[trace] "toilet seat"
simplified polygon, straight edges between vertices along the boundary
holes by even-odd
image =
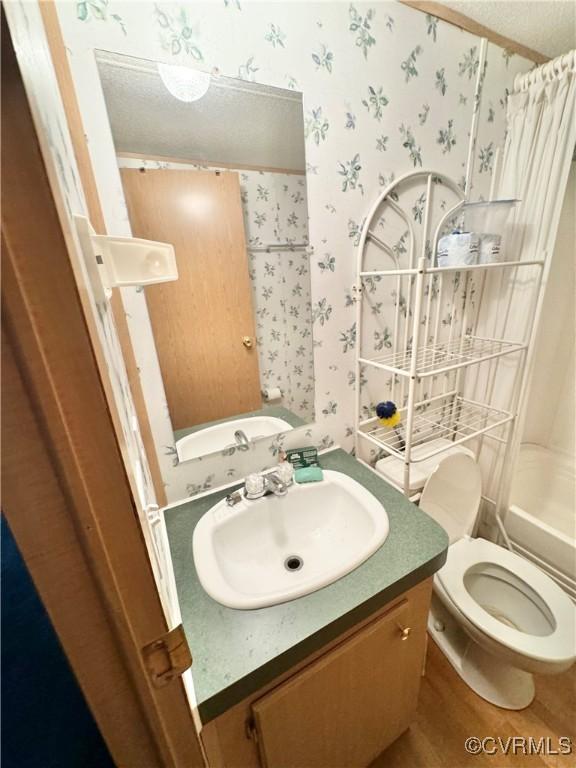
[[[480,469],[472,456],[467,453],[454,453],[444,458],[433,471],[427,481],[420,499],[420,507],[447,531],[451,545],[465,536],[473,529],[481,499],[482,485]]]
[[[512,552],[484,539],[473,539],[466,537],[449,546],[447,562],[435,576],[456,608],[474,625],[491,638],[514,651],[520,652],[529,658],[552,662],[568,662],[576,657],[575,638],[574,606],[568,596],[550,578],[531,563]],[[555,627],[550,634],[544,635],[529,634],[507,625],[491,615],[469,593],[464,583],[464,576],[471,567],[482,564],[500,566],[518,578],[539,596],[547,606],[554,619]]]

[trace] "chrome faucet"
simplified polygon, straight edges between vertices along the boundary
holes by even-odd
[[[272,471],[249,475],[245,481],[243,496],[249,500],[254,500],[270,494],[277,496],[283,496],[287,494],[289,484],[284,481],[278,472]]]
[[[264,476],[265,482],[265,487],[267,491],[272,493],[277,496],[283,496],[288,492],[288,487],[285,482],[281,479],[277,473],[273,472],[267,474]]]
[[[266,472],[264,473],[249,475],[246,480],[242,491],[238,490],[228,495],[225,499],[226,503],[229,507],[233,507],[243,499],[254,500],[270,494],[277,496],[283,496],[287,494],[289,485],[283,481],[277,472]]]
[[[236,444],[237,449],[241,451],[245,451],[249,450],[250,446],[250,442],[247,437],[243,430],[238,430],[234,432],[234,437]]]

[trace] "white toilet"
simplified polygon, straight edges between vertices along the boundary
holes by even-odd
[[[427,480],[419,506],[445,529],[450,539],[447,561],[434,578],[434,589],[428,627],[430,634],[463,680],[479,695],[493,704],[508,709],[523,709],[532,702],[535,692],[533,674],[559,673],[568,669],[576,659],[576,606],[557,584],[534,565],[521,557],[487,540],[470,538],[481,500],[481,476],[479,467],[470,456],[455,454],[444,459]]]

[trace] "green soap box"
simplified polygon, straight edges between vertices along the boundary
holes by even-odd
[[[318,450],[312,447],[308,448],[296,449],[290,449],[286,451],[286,458],[293,466],[295,470],[310,467],[318,467]]]

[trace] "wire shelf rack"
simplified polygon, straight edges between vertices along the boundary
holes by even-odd
[[[420,346],[416,354],[416,377],[421,378],[440,374],[466,366],[479,363],[525,349],[526,345],[519,343],[500,340],[488,339],[470,335],[444,342]],[[389,353],[367,358],[361,357],[360,362],[366,365],[371,365],[401,375],[407,376],[411,375],[413,352],[411,348],[394,353]]]
[[[463,443],[512,421],[513,417],[511,413],[456,396],[450,396],[419,404],[414,410],[412,432],[412,449],[418,446],[422,446],[442,438],[449,441],[452,446]],[[381,426],[376,419],[370,419],[360,425],[357,433],[388,453],[405,461],[406,456],[402,446],[403,438],[402,430],[396,430]],[[441,452],[446,449],[431,447],[429,452],[424,449],[418,452],[418,459],[411,458],[412,462],[422,461]],[[406,408],[400,411],[402,420],[406,415]]]
[[[536,325],[542,304],[546,257],[523,259],[536,254],[516,254],[513,221],[494,229],[484,218],[470,229],[480,235],[495,234],[503,238],[502,257],[510,260],[435,267],[439,240],[452,218],[468,205],[466,194],[455,181],[440,171],[420,169],[396,178],[380,192],[367,213],[358,244],[356,281],[352,289],[356,308],[356,353],[355,454],[372,465],[380,452],[395,458],[387,464],[387,479],[394,475],[407,498],[412,496],[416,479],[425,481],[450,448],[467,442],[500,509],[508,486],[501,481],[509,471],[508,458],[517,436],[513,428],[520,404],[525,400],[527,366],[532,363]],[[385,398],[399,405],[404,434],[381,427],[374,415],[375,402]],[[374,370],[387,371],[385,380]],[[483,450],[489,439],[490,450]]]

